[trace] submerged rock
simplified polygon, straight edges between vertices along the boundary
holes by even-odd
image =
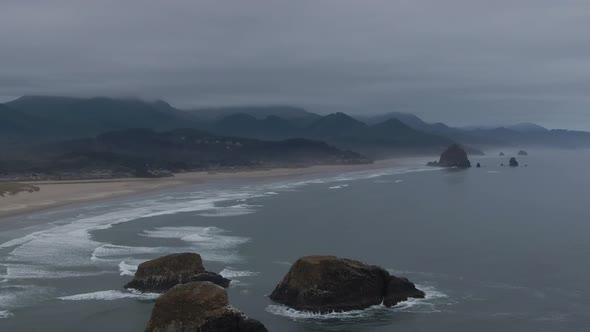
[[[362,309],[382,303],[387,306],[393,306],[410,298],[423,298],[426,294],[416,288],[414,284],[405,278],[399,278],[391,275],[381,267],[368,265],[359,261],[331,256],[307,256],[299,259],[293,264],[289,271],[269,296],[272,300],[298,310],[327,313],[334,311],[338,312]]]
[[[519,165],[519,164],[515,157],[511,157],[509,161],[509,166],[514,167],[520,166]]]
[[[150,320],[145,330],[147,332],[248,332],[268,332],[264,325],[258,321],[250,318],[229,304],[227,293],[223,288],[210,282],[193,282],[176,286],[161,296],[156,302],[152,312]]]
[[[130,288],[145,292],[163,292],[179,284],[200,281],[209,281],[223,287],[229,287],[230,280],[216,273],[206,271],[203,265],[201,256],[195,253],[180,253],[160,257],[153,260],[147,261],[139,265],[133,280],[123,287]]]
[[[520,156],[528,156],[528,153],[526,151],[522,150],[520,150],[517,155]]]
[[[466,151],[458,144],[454,144],[449,147],[442,153],[439,162],[431,162],[426,165],[430,166],[449,167],[453,167],[466,168],[471,167],[471,163],[468,159]]]

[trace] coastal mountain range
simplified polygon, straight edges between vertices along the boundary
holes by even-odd
[[[63,167],[65,160],[78,159],[80,169],[98,165],[112,169],[117,163],[142,174],[148,168],[169,170],[258,165],[295,165],[325,163],[353,163],[399,155],[430,155],[441,151],[452,143],[458,143],[464,146],[470,154],[481,154],[487,149],[503,147],[522,147],[583,148],[590,147],[590,132],[563,130],[550,130],[532,123],[524,123],[500,127],[452,127],[442,123],[429,123],[412,114],[395,112],[370,116],[350,115],[341,112],[324,115],[313,113],[301,108],[289,106],[261,106],[227,107],[187,110],[178,109],[163,101],[144,101],[139,99],[50,97],[46,96],[26,96],[0,105],[0,172],[8,173],[16,165],[28,164],[28,169],[47,169]],[[203,144],[216,141],[232,143],[228,144]],[[189,136],[191,145],[180,138]],[[236,150],[233,144],[237,144],[244,148]]]

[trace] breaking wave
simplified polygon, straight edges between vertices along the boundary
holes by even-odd
[[[364,319],[399,312],[428,313],[441,312],[436,306],[440,299],[448,298],[447,295],[437,290],[433,286],[415,285],[420,289],[426,293],[425,299],[416,299],[412,298],[407,301],[402,302],[392,307],[387,307],[382,304],[372,306],[366,309],[341,312],[320,313],[316,312],[304,311],[297,310],[283,305],[271,305],[267,306],[266,311],[272,314],[286,317],[295,321],[302,320],[316,321],[329,320],[353,320]]]
[[[230,268],[226,268],[219,273],[219,274],[225,278],[229,279],[236,278],[248,277],[255,276],[259,274],[259,272],[245,271],[235,270]]]
[[[125,299],[152,300],[156,299],[162,294],[156,293],[141,293],[136,291],[124,292],[116,290],[108,290],[106,291],[102,291],[66,296],[62,297],[58,297],[59,300],[70,301],[83,301],[98,300],[107,301]]]

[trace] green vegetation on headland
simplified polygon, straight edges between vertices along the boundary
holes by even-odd
[[[136,177],[162,177],[171,176],[175,173],[193,171],[249,169],[279,167],[299,167],[328,164],[356,164],[371,163],[371,160],[357,153],[338,149],[323,142],[304,139],[291,139],[279,141],[264,141],[253,139],[219,136],[194,129],[178,129],[169,131],[157,132],[151,129],[127,129],[101,134],[94,138],[68,140],[31,148],[31,158],[21,160],[4,161],[0,166],[0,173],[3,177],[15,180],[51,180],[102,179]]]
[[[0,179],[9,180],[64,179],[84,179],[126,177],[158,177],[186,171],[281,167],[294,167],[324,164],[368,163],[375,159],[399,155],[427,155],[438,154],[453,143],[460,143],[469,154],[482,154],[481,149],[504,146],[590,147],[590,133],[564,130],[548,130],[530,123],[498,128],[453,128],[441,123],[430,124],[411,114],[391,113],[374,116],[355,117],[342,113],[318,115],[296,107],[280,106],[250,107],[233,107],[184,111],[175,108],[163,101],[149,102],[136,99],[83,98],[27,96],[0,105]]]

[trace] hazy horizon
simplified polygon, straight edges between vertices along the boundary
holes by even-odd
[[[165,100],[179,108],[272,104],[299,106],[323,114],[339,111],[357,114],[376,114],[394,111],[414,114],[430,122],[442,122],[455,126],[533,122],[547,127],[590,130],[590,97],[587,92],[590,82],[590,48],[582,32],[590,29],[590,2],[572,0],[556,2],[547,0],[497,1],[372,0],[368,1],[269,1],[257,0],[228,4],[216,1],[85,1],[59,0],[50,2],[4,0],[0,14],[0,40],[4,46],[0,58],[0,102],[23,95],[124,96]]]

